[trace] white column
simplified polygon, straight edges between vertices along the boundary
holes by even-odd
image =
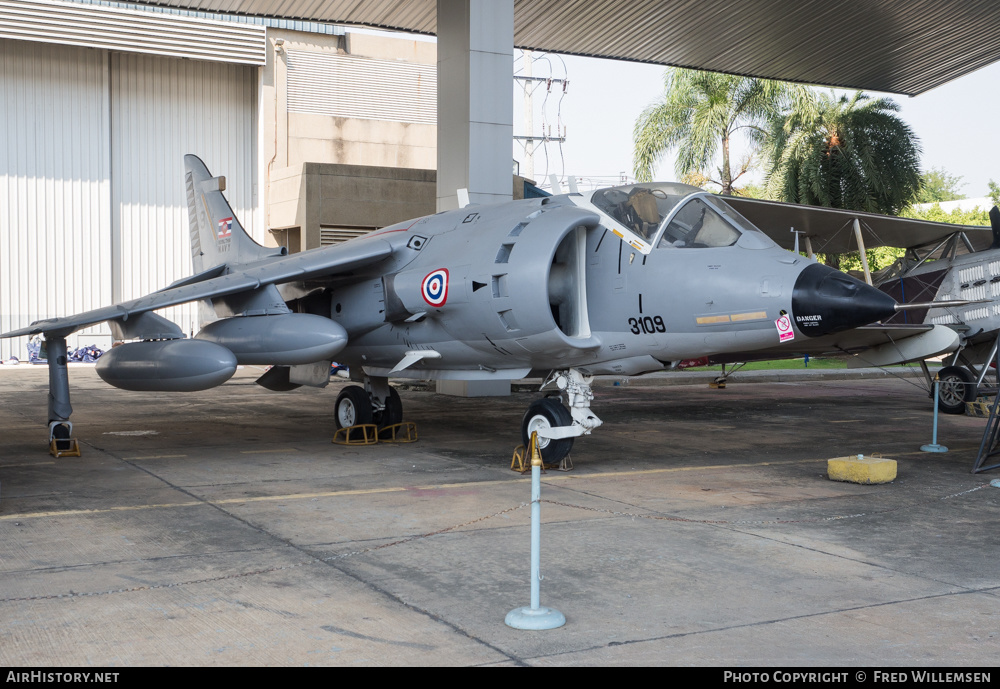
[[[468,188],[471,203],[484,204],[512,200],[513,89],[513,0],[437,0],[438,62],[437,210],[441,211],[458,208],[457,189]]]

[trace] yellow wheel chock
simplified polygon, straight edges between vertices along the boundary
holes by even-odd
[[[52,456],[56,458],[67,457],[82,457],[78,441],[72,437],[72,432],[73,424],[67,420],[62,421],[51,421],[49,424],[49,451]]]
[[[531,470],[531,461],[532,457],[537,455],[541,460],[540,452],[537,447],[537,434],[533,433],[529,443],[530,450],[526,450],[524,445],[517,446],[514,450],[510,469],[523,474]],[[573,463],[568,455],[558,464],[542,464],[543,471],[548,469],[563,471],[569,471],[573,469]]]
[[[417,442],[417,432],[415,422],[404,422],[383,427],[378,434],[378,441],[385,443],[396,443],[396,444]]]
[[[990,414],[990,409],[993,403],[987,397],[979,396],[974,402],[966,402],[966,415],[981,418],[989,418]]]
[[[378,427],[374,424],[361,424],[353,426],[344,427],[337,430],[332,441],[334,444],[349,445],[373,445],[378,443]]]
[[[518,445],[514,450],[510,469],[518,472],[522,474],[530,470],[530,462],[526,464],[525,459],[525,445]]]
[[[75,438],[63,439],[58,439],[54,438],[50,440],[49,449],[50,455],[56,458],[69,457],[82,457],[78,442]]]
[[[398,444],[415,442],[418,440],[415,422],[403,422],[384,427],[380,430],[376,424],[362,424],[341,428],[337,430],[332,442],[336,444],[358,446],[382,443]]]

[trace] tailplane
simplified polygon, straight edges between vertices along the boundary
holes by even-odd
[[[194,270],[196,274],[224,264],[242,264],[281,254],[281,249],[262,247],[246,233],[224,195],[225,177],[213,177],[201,159],[194,155],[189,154],[184,156],[185,168],[185,184],[189,215],[190,237]]]

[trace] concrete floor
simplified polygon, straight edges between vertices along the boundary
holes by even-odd
[[[130,393],[104,386],[91,368],[71,368],[74,418],[84,457],[55,459],[45,452],[46,371],[23,366],[0,371],[0,662],[3,666],[272,665],[430,665],[993,666],[1000,648],[999,490],[988,485],[1000,472],[970,475],[985,420],[942,416],[939,441],[952,451],[937,456],[918,451],[931,435],[930,402],[911,380],[735,382],[720,392],[702,384],[601,386],[593,407],[607,425],[574,447],[575,471],[543,476],[542,603],[566,614],[566,627],[540,633],[506,628],[505,613],[528,603],[529,481],[508,468],[530,392],[497,399],[459,399],[402,389],[405,417],[419,425],[417,444],[350,448],[330,444],[337,387],[275,394],[252,384],[259,371],[245,369],[223,387],[195,395]],[[879,452],[900,462],[898,480],[880,487],[831,482],[824,476],[827,458]]]

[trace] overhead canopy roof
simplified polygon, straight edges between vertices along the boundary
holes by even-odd
[[[1000,59],[1000,1],[981,0],[669,0],[514,0],[515,46],[543,51],[670,65],[816,84],[916,95]],[[437,0],[162,0],[148,3],[202,11],[309,20],[389,29],[435,35]]]

